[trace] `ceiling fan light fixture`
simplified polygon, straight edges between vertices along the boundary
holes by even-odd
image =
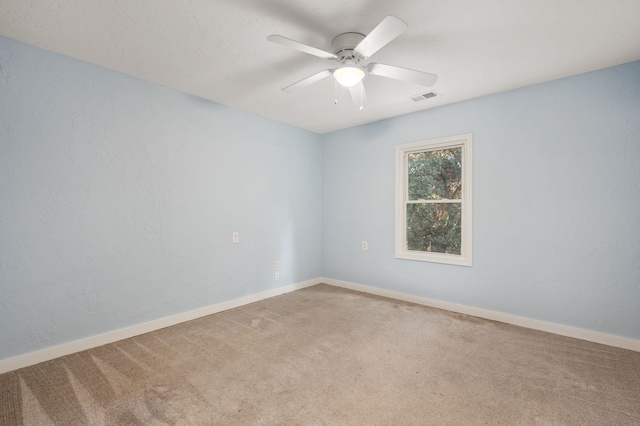
[[[353,66],[345,66],[335,70],[333,74],[337,82],[343,86],[348,87],[354,86],[360,82],[365,76],[365,72],[360,68]]]

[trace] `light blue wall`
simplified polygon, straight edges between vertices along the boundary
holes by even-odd
[[[320,136],[0,37],[0,359],[317,277],[321,276],[321,140]],[[281,261],[281,280],[273,281],[273,261]],[[240,244],[231,244],[232,231],[240,232]]]
[[[640,339],[640,61],[620,66],[396,118],[325,135],[323,142],[323,270],[326,277],[627,337]],[[473,268],[394,259],[394,145],[473,132]],[[369,242],[369,251],[360,250],[363,239]]]
[[[634,338],[640,339],[640,66],[638,62],[320,136],[0,37],[0,360],[9,357],[296,282],[323,276]],[[401,143],[467,133],[474,133],[474,266],[469,268],[393,259],[394,205],[394,145]],[[274,260],[281,260],[281,281],[272,281]],[[231,244],[231,232],[240,231],[241,243]],[[369,251],[360,250],[361,240],[369,241]]]

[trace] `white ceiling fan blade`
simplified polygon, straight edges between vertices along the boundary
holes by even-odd
[[[275,43],[295,49],[311,55],[326,59],[337,59],[336,55],[316,48],[294,40],[285,37],[280,35],[271,35],[267,37],[267,40]]]
[[[332,75],[334,70],[332,69],[326,69],[303,79],[293,84],[282,89],[283,92],[291,92],[302,88],[310,85],[327,77]]]
[[[354,105],[361,107],[367,103],[367,98],[366,93],[363,82],[349,87],[351,98]]]
[[[397,37],[408,28],[407,24],[403,21],[393,16],[387,16],[355,47],[354,51],[359,55],[366,59]]]
[[[390,65],[376,63],[372,63],[367,66],[367,69],[371,74],[391,78],[429,87],[434,85],[438,79],[437,75],[429,73]]]

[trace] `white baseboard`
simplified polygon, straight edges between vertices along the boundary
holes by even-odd
[[[640,352],[640,340],[608,334],[539,320],[468,306],[403,293],[329,278],[323,278],[321,282],[335,286],[418,304],[501,322],[569,337]]]
[[[329,278],[318,278],[289,285],[174,315],[79,340],[66,343],[6,359],[0,361],[0,374],[57,358],[66,355],[89,349],[202,317],[249,304],[321,283],[423,305],[506,323],[588,341],[640,352],[640,341],[619,336],[557,324],[489,310],[432,299]]]
[[[277,288],[213,305],[162,318],[144,323],[94,336],[66,343],[6,359],[0,361],[0,374],[57,358],[66,355],[125,339],[195,319],[259,301],[321,283],[320,278],[310,280]]]

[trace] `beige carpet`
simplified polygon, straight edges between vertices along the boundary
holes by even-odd
[[[236,425],[345,425],[640,425],[640,353],[609,347],[323,285],[317,286],[23,369],[0,375],[0,425],[84,425],[88,424],[141,425]]]

